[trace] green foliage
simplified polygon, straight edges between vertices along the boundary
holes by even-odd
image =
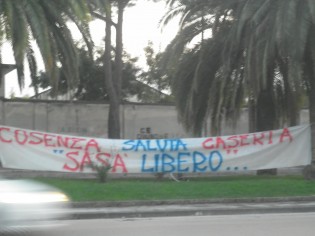
[[[305,90],[309,91],[315,89],[310,89],[314,77],[315,51],[313,40],[315,36],[314,32],[315,22],[315,1],[281,0],[234,1],[228,0],[208,0],[204,1],[168,1],[170,8],[161,23],[167,23],[176,15],[181,16],[181,29],[176,37],[167,48],[163,58],[163,67],[171,78],[180,117],[187,129],[192,131],[199,136],[206,118],[211,115],[212,134],[219,134],[223,119],[237,120],[241,106],[250,100],[249,109],[255,114],[252,116],[256,131],[267,127],[261,127],[256,119],[264,119],[256,113],[265,104],[264,113],[274,111],[274,117],[268,117],[268,130],[283,125],[296,125],[298,121],[298,113]],[[269,101],[261,101],[267,89]],[[193,45],[190,43],[200,37],[199,43]],[[207,37],[206,32],[210,32]]]
[[[54,95],[70,93],[68,92],[73,93],[72,98],[80,100],[89,101],[108,101],[108,95],[104,77],[104,68],[103,64],[104,56],[104,51],[100,49],[97,52],[95,60],[92,60],[89,56],[88,52],[82,47],[79,51],[80,58],[79,71],[79,81],[77,87],[71,89],[68,85],[66,75],[62,67],[59,72],[60,76],[59,87],[59,92],[56,94],[51,94]],[[131,58],[126,53],[124,56],[124,60],[122,76],[122,99],[124,100],[139,93],[141,93],[141,89],[137,89],[137,75],[141,69],[135,66],[136,60],[135,58]],[[44,73],[41,73],[38,82],[38,86],[42,88],[47,88],[51,86],[48,76]],[[113,63],[113,71],[116,69]]]
[[[36,81],[37,68],[36,64],[38,59],[34,58],[34,47],[38,47],[42,57],[47,75],[51,81],[52,88],[57,89],[58,81],[58,64],[63,65],[69,85],[75,85],[78,78],[78,57],[73,38],[67,24],[69,22],[76,24],[84,39],[87,46],[91,49],[92,42],[88,26],[89,14],[88,7],[86,1],[82,0],[1,0],[0,3],[0,43],[7,42],[11,43],[17,69],[20,88],[24,87],[24,60],[27,59],[31,74],[31,80]]]
[[[102,183],[103,183],[107,182],[108,178],[108,174],[112,167],[109,163],[105,165],[106,164],[100,164],[92,162],[90,165],[91,168],[96,171],[96,173],[98,180]]]
[[[152,103],[169,103],[173,102],[173,97],[161,91],[169,89],[169,83],[167,79],[159,77],[159,73],[155,71],[157,68],[156,61],[153,60],[148,72],[144,72],[136,66],[137,58],[131,58],[126,52],[123,56],[122,87],[122,92],[121,90],[122,100],[128,101],[132,97],[136,96],[139,102]],[[79,81],[77,85],[73,90],[68,85],[66,75],[64,72],[63,67],[59,69],[60,78],[58,86],[59,88],[58,93],[50,94],[53,96],[62,95],[70,92],[73,94],[71,98],[87,101],[108,101],[109,99],[104,77],[104,68],[103,64],[104,58],[104,51],[100,48],[95,54],[95,58],[93,61],[84,47],[79,49],[80,62],[79,67]],[[38,77],[37,75],[37,80],[33,82],[32,86],[45,89],[51,87],[50,81],[48,75],[41,71]],[[115,71],[115,65],[113,61],[112,66],[113,73]]]
[[[155,53],[153,48],[153,44],[150,40],[144,50],[146,57],[146,63],[148,67],[147,71],[141,73],[138,79],[142,82],[141,87],[141,93],[138,93],[138,99],[143,102],[152,103],[169,103],[174,101],[174,97],[168,93],[172,92],[170,90],[170,80],[166,75],[164,71],[159,65],[161,57],[161,53]]]

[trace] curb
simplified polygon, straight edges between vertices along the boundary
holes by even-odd
[[[220,198],[208,199],[188,199],[166,200],[145,200],[123,201],[92,201],[76,202],[72,202],[72,208],[89,208],[110,207],[118,207],[141,206],[150,206],[173,205],[183,205],[206,204],[211,204],[216,203],[220,204],[227,203],[262,203],[285,202],[308,202],[315,201],[315,196],[297,196],[293,197],[268,197],[246,198],[224,198],[218,199]]]
[[[83,203],[74,202],[73,207],[70,211],[71,218],[75,219],[122,218],[160,217],[173,216],[193,216],[216,215],[250,214],[283,213],[298,213],[315,212],[315,196],[308,197],[272,198],[235,199],[222,199],[200,200],[181,200],[177,201],[173,200],[165,201],[143,201],[109,202],[81,202]]]

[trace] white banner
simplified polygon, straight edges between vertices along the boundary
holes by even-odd
[[[195,173],[229,171],[240,171],[292,167],[311,164],[311,146],[310,125],[304,125],[272,131],[237,135],[204,138],[174,139],[130,140],[116,140],[80,137],[42,132],[10,127],[0,126],[0,159],[3,167],[7,168],[50,171],[73,172],[95,172],[91,167],[91,163],[99,165],[112,165],[111,172],[116,173]]]

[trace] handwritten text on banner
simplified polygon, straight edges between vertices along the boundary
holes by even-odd
[[[7,168],[71,172],[93,172],[90,166],[92,162],[102,165],[112,165],[112,173],[155,173],[159,172],[172,173],[194,173],[228,171],[239,171],[291,167],[311,164],[310,125],[305,125],[264,132],[227,136],[203,138],[177,139],[133,140],[117,140],[81,137],[41,132],[4,126],[0,126],[0,159],[3,167]]]

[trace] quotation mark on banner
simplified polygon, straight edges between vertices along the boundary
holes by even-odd
[[[56,150],[56,149],[52,151],[56,154],[63,154],[64,150]]]
[[[238,150],[236,149],[232,150],[228,149],[227,152],[227,154],[237,154],[238,152]]]

